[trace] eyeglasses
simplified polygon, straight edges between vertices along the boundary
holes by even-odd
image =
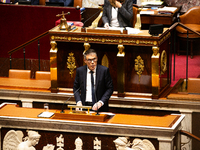
[[[89,63],[94,62],[98,61],[97,60],[97,58],[92,58],[94,59],[86,59]]]

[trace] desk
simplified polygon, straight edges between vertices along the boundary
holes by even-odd
[[[0,77],[0,87],[15,88],[31,89],[37,89],[46,90],[50,89],[51,85],[51,81],[49,80],[43,80],[27,79],[20,79],[14,78]]]
[[[157,10],[147,9],[142,9],[141,14],[141,21],[142,25],[146,25],[161,24],[168,26],[171,26],[174,22],[176,18],[177,20],[177,16],[176,16],[179,11],[180,11],[180,7],[177,7],[177,9],[174,13],[168,14],[159,14]],[[152,12],[154,13],[149,13]]]
[[[102,141],[102,149],[106,149],[113,150],[115,149],[113,142],[118,136],[126,136],[132,139],[136,138],[148,139],[153,142],[156,149],[163,150],[173,150],[174,145],[175,146],[179,147],[180,141],[178,131],[181,127],[181,122],[185,115],[178,115],[156,116],[132,115],[114,114],[114,116],[104,122],[85,121],[67,120],[58,120],[50,118],[38,118],[37,115],[44,111],[43,109],[25,108],[17,107],[13,104],[2,104],[0,107],[0,115],[1,137],[4,137],[7,130],[14,129],[22,130],[25,129],[37,130],[41,135],[41,139],[38,145],[40,150],[44,146],[48,144],[54,143],[56,136],[63,134],[65,138],[65,149],[70,149],[69,146],[73,150],[74,140],[79,136],[83,141],[84,149],[92,149],[92,142],[96,137]],[[123,121],[120,121],[121,115],[123,115]],[[51,112],[55,112],[57,110],[48,110]],[[129,120],[131,118],[134,120]],[[160,120],[160,123],[157,121]]]
[[[141,33],[129,35],[125,34],[116,34],[106,33],[103,31],[99,31],[99,33],[89,32],[81,32],[81,28],[77,28],[75,32],[60,31],[58,27],[56,27],[49,31],[50,37],[51,42],[58,44],[55,50],[51,49],[50,52],[51,73],[54,77],[51,83],[52,92],[57,92],[58,88],[72,88],[75,77],[76,69],[78,67],[84,65],[83,60],[82,54],[85,49],[84,43],[90,46],[97,51],[98,57],[98,63],[106,65],[110,70],[111,76],[113,80],[114,86],[114,90],[117,91],[118,96],[123,97],[127,94],[130,93],[134,94],[145,97],[158,97],[169,87],[170,83],[170,71],[171,65],[169,61],[170,51],[170,33],[168,29],[165,29],[163,34],[157,36],[153,36],[149,35],[148,30],[141,30]],[[67,64],[71,64],[69,63],[74,63],[74,67],[72,71],[67,68]],[[119,47],[123,47],[124,54],[120,55]],[[69,60],[74,60],[74,62],[68,62]]]

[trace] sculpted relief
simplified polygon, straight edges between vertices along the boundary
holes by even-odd
[[[36,150],[35,147],[38,143],[41,137],[41,136],[38,132],[29,130],[28,132],[27,130],[27,137],[26,135],[25,139],[22,131],[9,130],[11,131],[8,131],[4,138],[3,143],[3,150]],[[142,140],[138,138],[136,138],[131,142],[128,137],[119,137],[113,141],[117,150],[155,150],[155,148],[154,146],[149,140],[145,139]],[[62,134],[58,137],[54,137],[57,142],[57,146],[56,150],[64,150],[64,138]],[[75,146],[75,149],[73,150],[82,150],[82,146],[84,145],[84,141],[79,137],[77,137],[74,142]],[[96,136],[95,139],[93,142],[93,149],[96,150],[101,150],[102,148],[102,143]],[[44,145],[42,150],[54,150],[55,146],[52,144],[47,144],[45,147]],[[108,143],[103,143],[106,144]]]
[[[35,131],[27,131],[28,136],[24,138],[22,137],[24,136],[22,132],[23,131],[17,131],[11,130],[5,135],[3,143],[3,150],[35,150],[34,146],[37,145],[41,136],[40,134],[39,134]]]
[[[155,150],[155,148],[152,143],[148,140],[146,139],[142,140],[138,138],[135,138],[131,144],[130,140],[129,142],[127,137],[126,137],[118,137],[117,139],[113,141],[115,143],[116,149],[117,150]]]

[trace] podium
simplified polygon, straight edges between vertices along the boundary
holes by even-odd
[[[170,75],[171,63],[169,62],[170,54],[170,33],[168,29],[164,29],[163,33],[157,36],[151,36],[148,32],[148,30],[141,30],[141,32],[137,34],[131,34],[112,32],[111,33],[100,31],[102,32],[94,32],[95,29],[88,29],[82,30],[78,27],[72,31],[59,30],[58,26],[49,31],[50,37],[50,42],[55,44],[56,48],[52,47],[50,51],[50,63],[52,77],[51,80],[51,92],[57,92],[62,88],[72,88],[75,77],[77,67],[84,65],[83,56],[83,52],[89,48],[92,48],[96,50],[98,55],[98,63],[109,67],[114,86],[114,93],[119,97],[124,97],[128,96],[133,97],[157,98],[169,88],[171,82],[170,79]]]
[[[147,139],[152,142],[155,148],[159,150],[165,149],[166,150],[173,150],[173,146],[180,147],[180,140],[179,131],[181,128],[181,123],[184,118],[184,115],[178,114],[165,115],[163,116],[137,115],[119,114],[107,113],[108,118],[103,121],[98,121],[92,120],[88,121],[84,120],[84,118],[76,120],[72,113],[71,118],[55,119],[54,116],[47,118],[39,118],[38,115],[45,110],[44,109],[19,107],[15,104],[2,104],[0,107],[0,119],[1,133],[1,146],[2,144],[3,138],[8,131],[13,130],[22,130],[25,134],[26,130],[36,130],[41,136],[37,149],[42,149],[42,147],[46,145],[55,143],[55,138],[62,134],[65,139],[64,145],[64,149],[74,149],[74,142],[76,138],[80,137],[83,141],[84,149],[93,149],[93,140],[97,138],[102,141],[101,148],[106,149],[109,147],[110,150],[116,149],[113,141],[119,137],[130,137],[131,142],[134,138]],[[49,113],[50,112],[56,113],[58,110],[49,109]]]

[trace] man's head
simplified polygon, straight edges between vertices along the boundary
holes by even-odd
[[[84,54],[84,61],[90,70],[94,70],[95,69],[97,65],[97,61],[98,59],[96,51],[94,49],[91,49],[87,50]]]

